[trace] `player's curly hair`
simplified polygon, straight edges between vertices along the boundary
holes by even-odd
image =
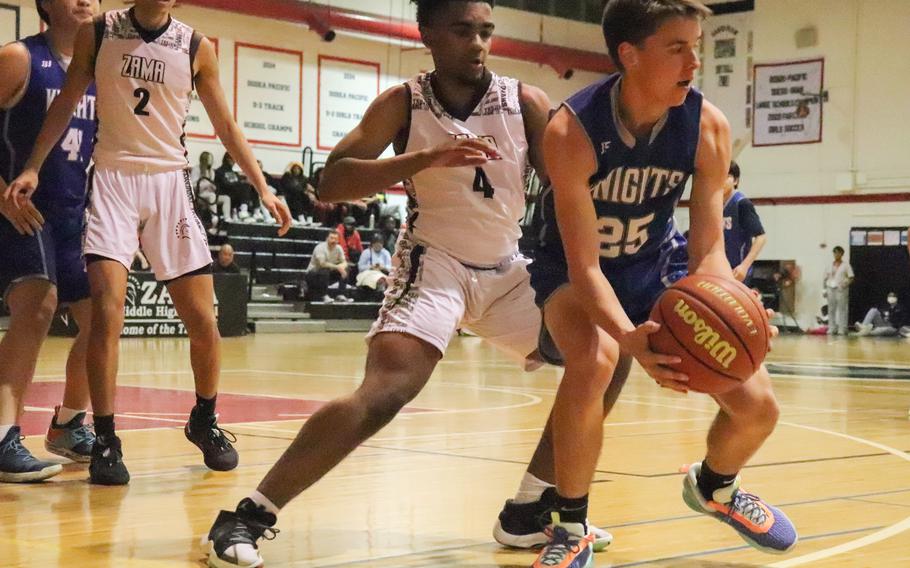
[[[438,10],[452,2],[460,1],[461,2],[484,2],[493,7],[495,6],[495,0],[409,0],[416,5],[417,11],[416,18],[419,26],[425,26],[429,25],[433,17]]]

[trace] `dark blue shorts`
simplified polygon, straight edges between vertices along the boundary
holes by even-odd
[[[687,275],[688,258],[685,239],[680,235],[676,235],[664,242],[658,254],[620,267],[602,266],[604,273],[614,290],[622,306],[632,322],[638,325],[648,320],[651,309],[663,291]],[[531,284],[535,291],[535,301],[541,308],[557,289],[569,283],[567,262],[562,250],[552,251],[540,249],[530,267]],[[541,331],[540,350],[547,362],[560,365],[561,358],[544,324]]]
[[[71,303],[90,297],[88,278],[82,253],[82,234],[84,222],[84,209],[70,209],[51,213],[45,213],[45,225],[36,236],[20,235],[5,217],[0,216],[0,292],[5,298],[14,284],[33,278],[46,279],[57,286],[58,302]]]

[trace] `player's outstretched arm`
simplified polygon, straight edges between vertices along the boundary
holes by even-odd
[[[258,192],[261,202],[280,223],[279,235],[287,234],[291,223],[291,216],[287,205],[270,192],[262,172],[257,163],[252,150],[242,132],[232,117],[220,84],[217,55],[211,42],[206,38],[201,38],[194,64],[194,75],[196,91],[207,113],[220,140]]]
[[[732,271],[725,254],[723,230],[723,185],[729,170],[731,155],[731,139],[729,123],[721,111],[705,99],[702,107],[700,138],[696,155],[695,173],[693,181],[690,206],[689,258],[689,273],[694,274],[712,274],[727,278],[733,278]]]
[[[340,141],[328,158],[318,189],[321,199],[335,202],[353,200],[382,191],[429,167],[448,167],[479,166],[485,164],[491,156],[496,156],[496,151],[490,144],[478,139],[453,140],[438,146],[385,159],[376,159],[408,127],[410,103],[408,89],[402,84],[384,92],[371,104],[360,123]]]
[[[37,187],[38,181],[38,173],[51,150],[62,136],[76,108],[94,77],[95,53],[95,27],[93,21],[82,25],[77,33],[74,45],[74,55],[67,72],[66,80],[62,89],[49,108],[41,130],[36,140],[34,147],[22,173],[10,185],[4,193],[4,200],[12,196],[20,208],[31,196]]]

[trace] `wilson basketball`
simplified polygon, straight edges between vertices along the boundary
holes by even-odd
[[[691,275],[681,280],[662,294],[651,311],[650,318],[661,325],[660,331],[649,335],[651,349],[656,352],[679,356],[683,361],[673,368],[688,374],[690,389],[700,392],[714,394],[726,392],[738,386],[757,372],[770,347],[767,312],[753,293],[740,282],[713,276]]]

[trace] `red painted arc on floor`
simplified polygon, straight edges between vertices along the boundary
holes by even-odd
[[[118,386],[117,391],[117,413],[116,422],[118,431],[182,426],[195,402],[195,393],[176,389]],[[218,395],[217,408],[220,424],[301,420],[308,417],[323,405],[326,401],[265,396],[222,393]],[[61,403],[63,392],[63,382],[36,382],[29,387],[25,399],[25,407],[52,409]],[[52,416],[51,411],[26,410],[20,422],[23,435],[45,434]],[[426,413],[434,410],[411,407],[406,407],[402,413]],[[133,413],[139,417],[127,416]],[[91,423],[91,415],[87,421]]]

